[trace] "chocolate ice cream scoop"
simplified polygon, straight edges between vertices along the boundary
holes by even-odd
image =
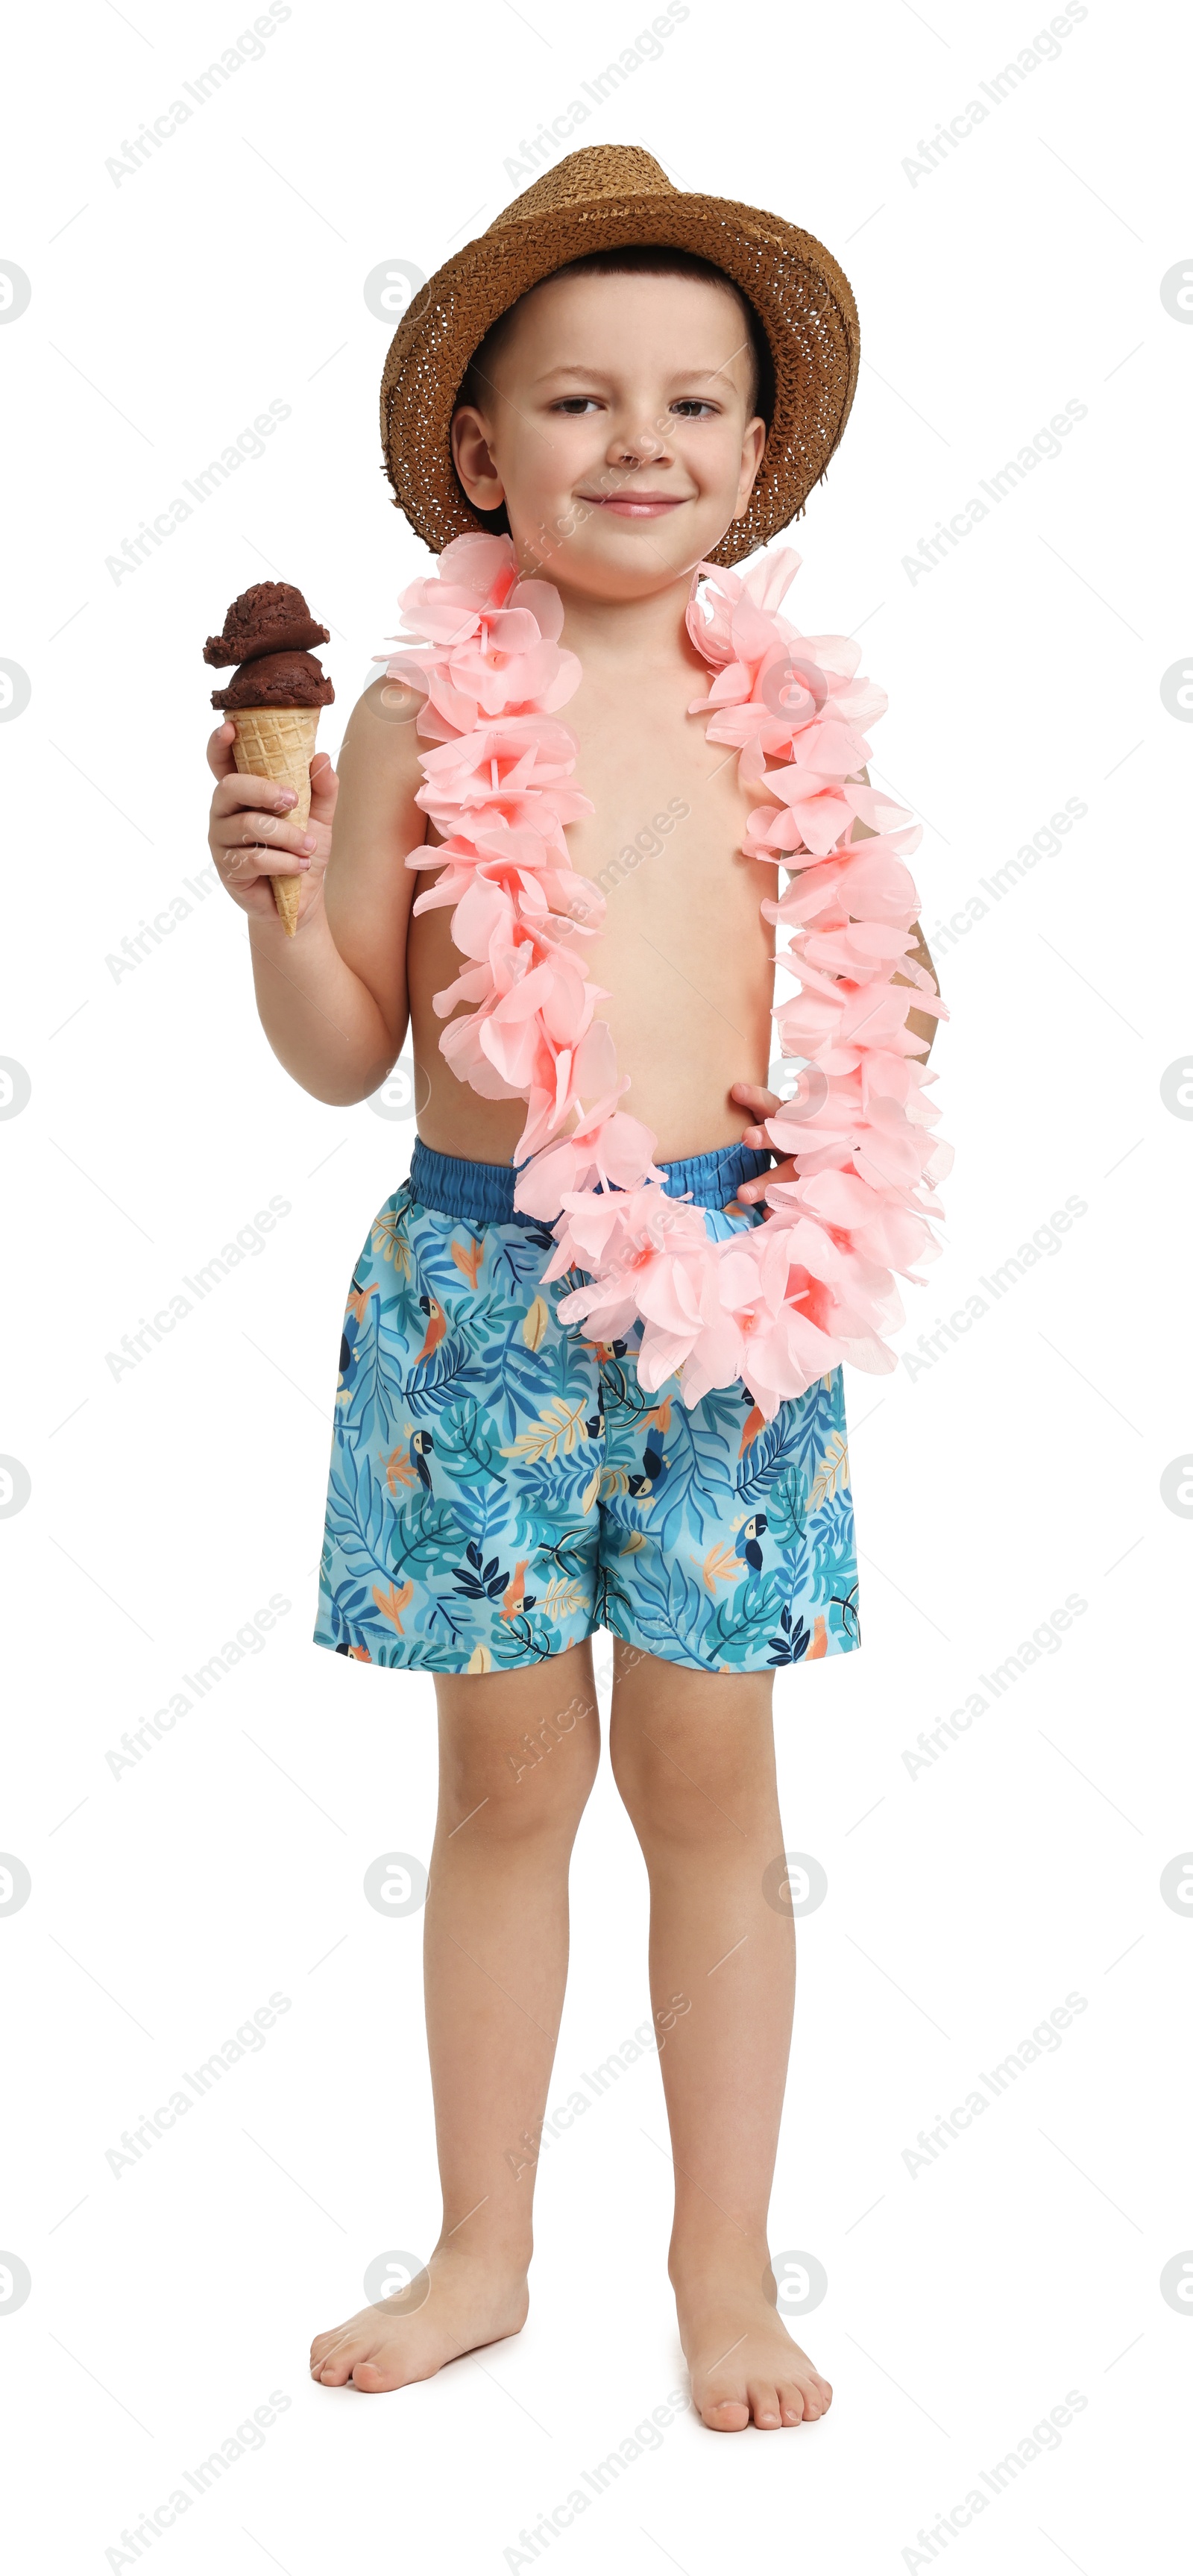
[[[233,766],[243,777],[284,783],[294,791],[289,823],[302,832],[311,811],[311,770],[321,709],[334,703],[334,688],[308,647],[329,641],[329,631],[311,618],[303,593],[289,583],[270,582],[256,584],[230,604],[221,635],[207,639],[203,659],[210,666],[238,665],[227,687],[212,693],[212,707],[231,719]],[[288,936],[296,936],[301,908],[302,874],[298,867],[268,872],[274,906]]]
[[[312,619],[302,592],[290,584],[275,582],[255,584],[233,602],[227,612],[222,636],[207,638],[202,658],[212,667],[223,667],[285,652],[302,651],[330,640],[329,630]]]
[[[225,688],[212,693],[212,708],[228,712],[255,707],[303,709],[319,708],[334,703],[334,687],[324,674],[319,660],[306,651],[280,651],[244,661]]]

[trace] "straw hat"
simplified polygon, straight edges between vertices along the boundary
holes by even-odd
[[[773,359],[776,393],[766,450],[745,518],[733,523],[710,560],[728,566],[763,545],[798,513],[841,439],[854,394],[859,362],[859,327],[852,290],[839,266],[818,240],[783,219],[731,200],[678,191],[648,152],[632,146],[602,144],[568,155],[506,208],[484,234],[453,256],[415,296],[390,345],[381,388],[382,445],[396,504],[433,552],[481,525],[456,477],[450,447],[451,414],[466,367],[490,327],[520,296],[570,262],[592,252],[631,244],[675,246],[710,260],[740,287],[761,320]]]

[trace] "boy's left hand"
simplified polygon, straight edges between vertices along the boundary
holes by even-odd
[[[774,1117],[783,1105],[781,1096],[755,1085],[741,1083],[731,1086],[730,1097],[735,1104],[752,1114],[755,1121]],[[764,1199],[766,1189],[775,1183],[792,1181],[797,1177],[794,1159],[790,1157],[774,1166],[758,1179],[742,1184],[737,1194],[737,1203],[752,1205]],[[747,1147],[768,1151],[770,1142],[761,1124],[755,1123],[745,1129],[741,1141]]]

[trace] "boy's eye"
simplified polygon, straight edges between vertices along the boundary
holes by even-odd
[[[558,398],[551,406],[552,410],[565,416],[580,417],[589,409],[601,408],[600,398],[592,395]],[[669,406],[672,413],[684,418],[717,414],[718,406],[705,398],[685,397],[677,400]]]

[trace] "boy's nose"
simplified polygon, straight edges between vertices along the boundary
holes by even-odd
[[[649,461],[668,462],[666,438],[654,424],[648,424],[628,432],[621,426],[611,438],[606,460],[611,464],[622,466],[638,466]]]

